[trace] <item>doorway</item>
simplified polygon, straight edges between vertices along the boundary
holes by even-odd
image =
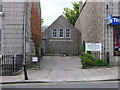
[[[113,30],[114,30],[113,34],[114,38],[113,40],[114,48],[114,56],[120,56],[120,26],[113,26]]]

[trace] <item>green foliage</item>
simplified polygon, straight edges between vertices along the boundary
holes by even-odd
[[[82,56],[79,57],[82,59],[82,64],[87,66],[91,66],[92,64],[92,59],[91,61],[88,57]]]
[[[73,2],[72,5],[73,5],[73,9],[67,8],[69,7],[64,8],[63,16],[73,25],[75,25],[75,23],[79,15],[79,3],[77,2]]]
[[[40,54],[40,48],[38,47],[35,48],[35,53],[38,58]]]
[[[98,60],[95,58],[96,57],[87,53],[82,53],[82,55],[80,57],[82,61],[81,61],[84,67],[85,66],[89,66],[87,67],[94,66],[107,66],[109,64],[103,60]]]
[[[95,60],[92,65],[95,66],[107,66],[109,64],[103,60]]]
[[[82,53],[85,53],[85,41],[83,41],[81,51],[82,49]]]
[[[95,60],[95,56],[91,55],[87,53],[82,53],[82,55],[80,56],[86,57],[92,60]]]

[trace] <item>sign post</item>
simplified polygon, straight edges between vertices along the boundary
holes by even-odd
[[[90,51],[99,51],[100,53],[100,60],[102,58],[101,55],[101,43],[86,43],[85,45],[86,49],[85,52]]]

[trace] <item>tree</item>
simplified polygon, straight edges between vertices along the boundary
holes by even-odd
[[[38,8],[34,6],[36,5],[32,2],[31,13],[31,31],[33,43],[34,43],[36,56],[39,57],[40,52],[39,54],[40,49],[39,51],[40,48],[41,38],[41,14],[40,16],[41,12],[39,14]]]
[[[75,25],[75,23],[79,15],[79,3],[75,2],[72,2],[73,8],[74,9],[67,8],[69,7],[64,8],[63,16],[72,24]]]

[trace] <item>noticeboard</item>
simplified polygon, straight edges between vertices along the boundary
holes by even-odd
[[[87,43],[85,44],[86,48],[86,51],[101,51],[101,43]]]

